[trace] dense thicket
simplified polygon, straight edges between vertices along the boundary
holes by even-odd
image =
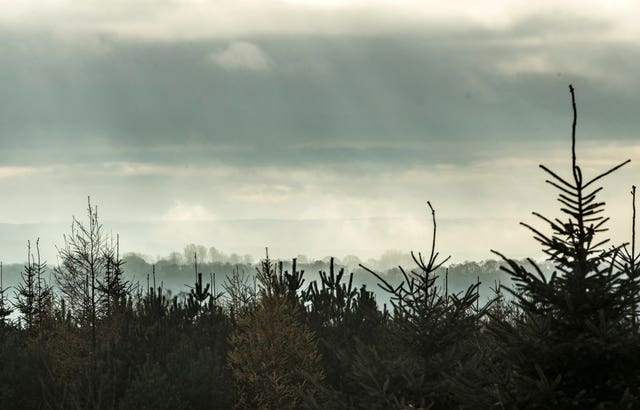
[[[635,191],[633,187],[632,242],[612,247],[605,237],[604,203],[597,199],[601,189],[593,184],[625,163],[590,179],[584,178],[576,157],[574,100],[574,114],[570,179],[543,167],[550,185],[559,191],[562,219],[537,215],[550,228],[550,232],[527,225],[548,256],[554,272],[549,273],[532,260],[525,264],[503,256],[503,266],[515,287],[494,283],[494,298],[486,304],[479,295],[483,265],[466,272],[479,280],[460,292],[450,290],[458,278],[447,273],[446,261],[436,249],[436,215],[429,202],[434,232],[428,253],[412,253],[414,269],[399,267],[400,282],[362,264],[390,301],[381,307],[371,289],[354,284],[354,276],[331,260],[310,278],[295,260],[288,264],[270,259],[268,253],[251,274],[237,267],[222,279],[204,275],[194,247],[192,285],[176,296],[164,287],[152,266],[141,286],[125,280],[126,265],[119,255],[118,238],[109,237],[98,220],[97,208],[88,203],[88,221],[74,220],[49,280],[37,244],[33,253],[30,245],[20,282],[11,296],[3,286],[0,264],[0,408],[77,409],[199,409],[251,408],[268,409],[548,408],[638,408],[640,397],[640,342],[636,311],[640,296],[639,257],[635,245]]]

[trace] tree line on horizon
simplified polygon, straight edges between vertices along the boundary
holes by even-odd
[[[237,268],[219,281],[203,272],[195,256],[191,283],[182,294],[172,295],[152,272],[142,285],[128,281],[118,239],[105,234],[95,207],[88,203],[87,221],[74,220],[49,277],[46,264],[39,257],[39,243],[28,244],[28,255],[13,302],[0,283],[0,408],[77,409],[320,409],[439,409],[572,408],[631,409],[640,406],[640,338],[637,307],[640,301],[640,269],[635,234],[635,186],[632,190],[631,241],[613,246],[605,236],[607,219],[597,182],[626,164],[628,160],[590,179],[583,175],[576,156],[576,111],[574,89],[570,85],[573,113],[570,178],[541,165],[550,186],[557,190],[561,216],[551,218],[535,212],[547,230],[526,224],[554,268],[549,274],[535,260],[516,261],[494,250],[511,284],[494,284],[494,296],[487,302],[479,300],[479,280],[460,291],[450,290],[446,262],[436,247],[437,215],[429,202],[434,236],[427,252],[411,253],[414,268],[400,267],[398,284],[377,269],[361,264],[388,297],[390,304],[380,307],[373,292],[332,260],[311,279],[294,258],[289,265],[272,259],[267,252],[252,275]],[[11,319],[14,309],[20,320]]]
[[[194,270],[194,260],[197,259],[198,269],[213,282],[221,284],[237,271],[247,277],[249,282],[255,284],[255,263],[244,263],[232,264],[230,260],[207,260],[203,263],[197,252],[191,253],[191,262],[187,263],[185,256],[178,260],[172,257],[160,258],[153,262],[139,254],[130,252],[122,257],[124,267],[123,278],[136,287],[143,287],[155,277],[157,283],[161,285],[166,292],[176,295],[189,292],[186,285],[193,280]],[[404,254],[393,252],[393,258],[381,258],[367,262],[346,258],[341,259],[329,257],[316,260],[295,257],[298,268],[307,272],[329,271],[332,262],[337,269],[343,268],[354,274],[354,284],[358,286],[366,285],[374,293],[379,304],[388,302],[388,296],[379,288],[377,279],[366,270],[359,266],[361,264],[375,270],[391,283],[399,284],[403,279],[400,267],[413,263],[410,253]],[[467,261],[459,263],[450,263],[436,270],[435,274],[440,278],[437,285],[444,289],[447,285],[449,291],[456,293],[465,290],[470,285],[480,280],[481,284],[479,291],[481,300],[486,301],[494,296],[494,289],[501,285],[512,286],[510,278],[501,268],[507,266],[506,262],[493,259],[478,261]],[[13,263],[3,265],[0,271],[4,273],[4,289],[12,296],[11,288],[15,289],[21,280],[24,269],[24,264]],[[53,279],[53,267],[45,264],[43,277]],[[542,260],[540,267],[547,274],[551,274],[553,266]],[[293,261],[274,259],[274,263],[282,262],[284,269],[290,269]],[[387,270],[379,266],[396,266]],[[192,246],[186,246],[185,251],[192,250]],[[13,318],[18,313],[14,310]],[[386,262],[376,264],[382,260]],[[392,261],[399,262],[394,265]]]

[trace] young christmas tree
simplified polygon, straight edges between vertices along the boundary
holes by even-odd
[[[372,400],[365,407],[372,407],[374,402],[384,403],[384,408],[407,408],[412,405],[427,408],[456,408],[461,404],[453,396],[449,380],[452,376],[461,377],[475,352],[471,342],[479,329],[480,319],[487,306],[480,308],[478,301],[479,282],[468,287],[464,292],[449,294],[446,288],[439,287],[438,272],[451,257],[440,258],[440,253],[436,249],[436,222],[435,211],[430,202],[427,202],[431,215],[433,228],[430,252],[426,256],[420,252],[411,254],[417,268],[409,271],[399,266],[403,281],[398,285],[391,284],[384,277],[363,265],[359,265],[378,279],[380,288],[389,295],[393,309],[390,340],[379,349],[359,347],[352,378],[360,383]]]
[[[30,330],[34,327],[39,325],[51,311],[53,300],[53,295],[51,287],[46,282],[43,277],[46,270],[46,262],[41,261],[38,238],[36,242],[36,257],[31,251],[31,245],[28,241],[27,250],[27,262],[24,267],[21,277],[21,281],[17,286],[15,307],[21,314],[24,321],[25,328]]]
[[[503,381],[493,391],[499,404],[506,408],[623,408],[637,405],[640,382],[640,343],[631,321],[640,289],[638,278],[624,273],[617,262],[621,247],[605,247],[609,240],[603,237],[608,219],[603,214],[605,203],[597,198],[602,189],[595,184],[630,161],[628,160],[590,179],[584,177],[576,157],[576,123],[577,117],[574,89],[570,86],[573,110],[571,176],[566,178],[540,164],[549,177],[546,182],[557,190],[563,218],[549,218],[534,212],[551,230],[550,234],[523,223],[532,233],[556,268],[552,275],[545,275],[532,259],[528,268],[494,251],[509,264],[505,269],[516,283],[516,290],[512,292],[516,304],[523,314],[512,321],[495,321],[491,329],[496,338],[508,370]]]

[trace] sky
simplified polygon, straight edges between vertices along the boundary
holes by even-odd
[[[88,195],[97,206],[106,230],[121,233],[122,248],[157,258],[192,242],[258,257],[267,245],[277,257],[343,255],[376,256],[388,249],[428,250],[432,230],[426,204],[430,200],[438,216],[438,247],[454,261],[489,259],[494,248],[515,257],[541,255],[536,243],[517,222],[536,222],[530,211],[558,216],[554,190],[545,184],[540,162],[569,176],[571,114],[569,83],[575,85],[578,108],[578,155],[585,172],[594,174],[629,158],[633,162],[604,181],[612,238],[619,242],[630,239],[630,186],[639,182],[640,31],[638,2],[565,1],[291,0],[109,0],[4,0],[0,14],[0,260],[22,261],[27,240],[41,237],[43,251],[52,261],[73,216],[84,218]]]

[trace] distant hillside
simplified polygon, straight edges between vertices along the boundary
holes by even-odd
[[[133,284],[146,287],[147,279],[153,285],[152,271],[155,267],[155,284],[171,290],[173,294],[188,291],[195,279],[194,265],[185,263],[183,259],[161,258],[154,265],[139,254],[131,253],[124,257],[124,268],[127,279]],[[499,268],[504,264],[495,260],[487,260],[479,262],[470,261],[448,265],[448,284],[450,293],[462,292],[479,279],[481,283],[480,294],[483,300],[492,297],[495,286],[499,284],[511,286],[510,278]],[[214,278],[217,291],[222,291],[225,280],[236,269],[246,274],[252,282],[256,267],[255,263],[234,263],[217,261],[218,262],[202,262],[198,264],[198,271],[203,273],[206,281],[211,282],[210,278]],[[345,267],[344,281],[348,281],[348,276],[352,271],[354,275],[353,285],[357,287],[365,285],[376,293],[379,303],[388,303],[388,298],[377,285],[377,278],[356,265],[345,265],[342,261],[335,259],[335,271]],[[306,283],[318,278],[318,271],[329,271],[331,257],[326,257],[321,260],[309,261],[303,256],[298,260],[297,269],[305,272]],[[399,284],[402,278],[399,268],[380,268],[380,264],[388,264],[389,260],[382,257],[377,260],[372,260],[362,263],[379,273],[391,283]],[[23,268],[22,264],[9,264],[3,266],[5,288],[16,286],[20,279],[20,274]],[[443,267],[438,273],[440,286],[445,287],[445,271]],[[539,264],[544,272],[550,272],[554,269],[547,261]],[[284,270],[291,270],[291,260],[286,260],[281,262]],[[410,270],[416,267],[411,263],[402,263],[403,268]],[[395,256],[408,262],[410,255]],[[12,298],[14,293],[10,289],[7,293]],[[50,269],[47,277],[51,276]]]

